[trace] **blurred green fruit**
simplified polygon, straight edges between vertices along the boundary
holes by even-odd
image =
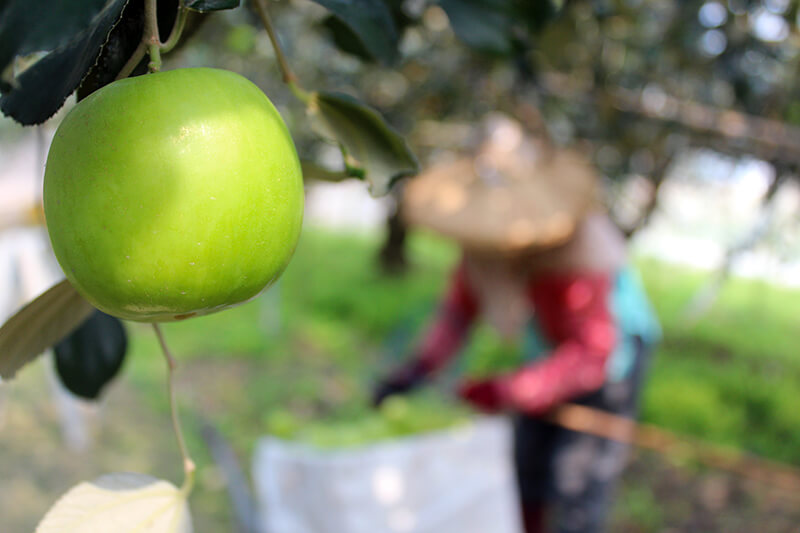
[[[247,55],[255,48],[257,32],[253,26],[249,24],[241,24],[231,28],[226,37],[225,43],[228,49],[233,52],[242,55]]]
[[[398,395],[387,397],[380,406],[380,411],[387,421],[395,423],[406,421],[411,413],[409,404],[406,398]]]
[[[266,420],[267,431],[271,434],[283,438],[293,438],[302,424],[290,412],[282,410],[277,410],[269,413]]]
[[[300,235],[303,206],[303,184],[299,162],[290,134],[276,109],[258,87],[237,74],[223,70],[202,68],[175,70],[120,80],[100,89],[74,107],[59,126],[49,152],[44,185],[44,210],[53,249],[68,279],[83,296],[102,311],[121,318],[140,321],[170,321],[218,311],[249,300],[271,285],[286,267]]]
[[[298,421],[298,429],[289,438],[323,449],[336,449],[351,448],[450,428],[468,423],[470,419],[470,411],[464,406],[437,394],[418,393],[411,395],[388,397],[378,410],[361,411],[350,409],[339,409],[323,418]]]

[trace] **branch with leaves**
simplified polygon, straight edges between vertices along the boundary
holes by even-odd
[[[348,95],[326,92],[309,92],[302,88],[297,77],[293,72],[282,48],[268,9],[266,0],[254,0],[257,10],[274,49],[283,80],[288,86],[294,96],[304,104],[313,130],[323,138],[338,145],[341,151],[344,164],[343,168],[332,171],[323,169],[327,182],[338,176],[342,179],[350,177],[369,181],[371,193],[376,196],[384,196],[398,179],[418,172],[419,166],[416,158],[405,141],[383,118],[378,112]]]
[[[162,56],[180,45],[194,14],[239,7],[239,0],[122,0],[61,2],[30,20],[28,3],[23,0],[7,0],[0,9],[0,107],[4,113],[23,125],[40,124],[55,114],[70,95],[76,92],[79,108],[90,94],[122,78],[161,71]],[[11,380],[18,370],[52,346],[61,346],[62,380],[68,380],[71,390],[94,399],[120,368],[126,345],[120,320],[99,312],[67,281],[60,282],[27,305],[0,328],[0,377]],[[399,178],[418,172],[418,163],[403,137],[389,125],[381,114],[350,95],[304,89],[292,71],[278,35],[281,25],[273,23],[266,0],[255,0],[255,6],[275,51],[280,73],[294,96],[304,105],[312,130],[341,149],[343,165],[334,172],[323,170],[314,174],[332,180],[353,177],[367,181],[372,195],[385,195]],[[192,531],[186,502],[194,482],[195,465],[189,455],[178,417],[174,386],[175,361],[157,324],[154,330],[168,366],[167,386],[173,428],[183,461],[185,478],[182,488],[146,476],[114,474],[75,487],[51,509],[36,531],[59,531],[65,516],[80,526],[110,519],[134,531],[147,526],[156,531]],[[337,36],[347,35],[351,48],[366,59],[393,66],[399,58],[400,28],[415,21],[384,0],[345,2],[334,0],[312,0],[331,12],[326,24]],[[508,17],[505,8],[501,18],[484,17],[494,26],[489,39],[475,41],[479,47],[509,52],[518,34],[519,18]],[[462,3],[438,0],[465,41],[474,41],[471,18],[487,10],[475,11]],[[94,363],[105,357],[103,370],[91,380],[85,379],[87,365],[73,357],[78,350]],[[113,329],[116,333],[114,350],[82,350]],[[48,53],[31,60],[20,73],[15,66],[30,53],[43,51]],[[523,10],[525,2],[507,0]],[[165,79],[167,74],[142,79]],[[132,81],[117,86],[130,87],[137,83]],[[141,512],[132,511],[134,501]],[[302,185],[296,189],[302,198]]]
[[[800,151],[800,127],[781,121],[707,105],[691,100],[679,99],[665,93],[648,96],[645,92],[618,87],[598,89],[589,89],[575,85],[566,74],[555,72],[546,72],[541,74],[537,87],[542,93],[559,99],[582,100],[589,104],[609,101],[620,113],[631,113],[643,118],[674,124],[693,134],[693,142],[711,145],[717,150],[749,153],[772,161],[797,162]]]

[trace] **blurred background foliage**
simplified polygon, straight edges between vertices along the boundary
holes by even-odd
[[[735,162],[751,157],[771,164],[774,177],[759,202],[766,204],[781,186],[797,179],[800,115],[797,84],[800,2],[789,0],[583,0],[526,2],[513,0],[385,0],[397,32],[395,49],[369,47],[319,2],[284,0],[271,3],[279,37],[295,73],[307,89],[332,89],[364,100],[404,135],[424,166],[475,146],[482,135],[479,125],[488,113],[502,112],[515,118],[531,131],[584,149],[603,173],[610,210],[629,234],[643,227],[657,204],[659,188],[679,157],[700,147]],[[455,375],[508,368],[519,354],[483,327],[474,333],[472,345],[448,375],[393,413],[373,413],[366,404],[372,380],[407,355],[431,314],[457,252],[453,245],[430,235],[413,233],[406,242],[409,276],[385,276],[377,263],[386,233],[345,234],[309,226],[292,263],[279,284],[257,300],[225,313],[164,327],[182,366],[180,395],[201,469],[196,504],[198,532],[232,530],[222,474],[208,455],[199,431],[203,420],[217,424],[242,459],[249,457],[258,437],[270,431],[329,445],[364,442],[445,424],[451,414],[462,420],[464,410],[446,398]],[[665,338],[654,359],[642,407],[643,419],[670,430],[795,464],[800,462],[800,411],[796,407],[800,364],[796,340],[800,331],[799,292],[764,281],[729,278],[700,317],[687,321],[686,306],[708,283],[709,273],[639,256],[636,260],[664,327]],[[55,408],[46,401],[46,371],[26,372],[12,394],[15,407],[0,423],[0,508],[15,531],[29,530],[50,502],[76,479],[119,467],[164,472],[176,479],[180,469],[168,427],[162,363],[149,330],[130,324],[131,350],[121,380],[104,395],[92,458],[62,465],[60,448]],[[790,531],[800,519],[795,499],[683,460],[638,454],[621,487],[612,531]],[[342,165],[339,150],[318,138],[282,80],[273,49],[249,3],[244,8],[201,16],[185,45],[165,57],[165,67],[210,66],[238,71],[265,89],[287,120],[302,157],[330,169]],[[0,142],[10,146],[24,134],[9,121],[0,121]],[[629,215],[627,190],[643,179],[648,184]],[[796,212],[789,228],[771,236],[780,251],[798,226]],[[443,416],[410,429],[405,421],[432,409]],[[31,454],[47,458],[30,468]]]
[[[377,376],[406,356],[436,308],[447,270],[459,251],[450,243],[428,234],[413,234],[408,243],[413,276],[385,277],[374,262],[381,236],[334,233],[318,227],[305,230],[295,258],[277,286],[259,299],[227,312],[163,326],[180,364],[179,396],[192,450],[198,461],[200,482],[193,501],[198,531],[218,531],[231,527],[231,510],[226,502],[224,478],[200,435],[203,422],[214,423],[246,464],[260,436],[271,433],[330,448],[372,442],[462,422],[468,413],[448,398],[457,375],[502,369],[518,352],[506,348],[490,330],[477,330],[472,345],[443,377],[398,406],[388,405],[377,414],[368,407],[369,386]],[[664,327],[665,337],[653,360],[642,405],[643,420],[682,434],[794,464],[800,461],[796,393],[800,370],[795,341],[800,322],[795,306],[800,293],[759,281],[731,279],[710,311],[693,325],[687,325],[682,311],[687,299],[706,281],[706,273],[649,259],[637,260]],[[61,449],[56,413],[46,399],[42,369],[26,371],[14,393],[14,407],[1,434],[0,470],[5,474],[0,490],[11,523],[31,524],[71,479],[110,468],[155,469],[169,477],[179,477],[180,467],[169,427],[163,363],[149,327],[129,323],[132,349],[122,378],[108,389],[93,430],[92,459],[61,464],[64,456],[86,457]],[[731,527],[760,527],[765,531],[789,531],[799,517],[794,496],[697,464],[691,454],[660,457],[646,452],[635,454],[615,506],[614,531],[697,531],[732,531]],[[62,458],[30,463],[30,455]]]
[[[383,114],[407,139],[423,165],[475,146],[481,138],[480,122],[488,113],[501,112],[518,119],[529,131],[550,137],[556,144],[582,145],[608,180],[608,201],[620,224],[630,233],[643,226],[656,203],[658,189],[677,155],[702,147],[739,159],[749,156],[767,161],[775,169],[776,185],[795,178],[800,137],[796,74],[800,44],[797,2],[786,0],[677,1],[617,0],[521,3],[530,6],[521,16],[516,0],[443,2],[388,1],[398,33],[396,55],[375,58],[342,22],[318,4],[302,1],[273,3],[278,33],[293,68],[306,88],[329,88],[360,98]],[[294,104],[280,78],[271,47],[252,10],[242,9],[212,14],[174,60],[175,64],[220,66],[240,71],[261,85],[278,102],[289,121],[302,157],[332,169],[342,166],[338,152],[311,132],[303,108]],[[627,200],[624,186],[639,177],[652,183],[631,217],[617,212]]]

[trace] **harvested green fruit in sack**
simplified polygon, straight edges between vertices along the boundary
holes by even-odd
[[[309,444],[322,448],[343,448],[352,447],[455,427],[467,423],[469,419],[469,410],[434,393],[421,392],[410,396],[396,396],[388,398],[377,410],[366,410],[358,415],[346,414],[334,414],[325,418],[302,420],[282,410],[277,410],[269,414],[266,419],[268,433],[279,437]]]

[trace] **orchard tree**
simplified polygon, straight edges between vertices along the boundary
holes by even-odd
[[[533,55],[536,93],[546,120],[563,138],[588,140],[593,144],[596,164],[605,175],[618,182],[631,175],[642,175],[654,181],[649,208],[628,230],[633,231],[643,225],[655,204],[656,195],[672,157],[683,149],[704,147],[734,157],[746,155],[772,163],[779,181],[796,178],[800,140],[797,73],[800,36],[798,29],[798,2],[791,0],[692,0],[679,2],[599,0],[568,3],[561,16],[546,28]]]
[[[46,122],[73,93],[78,101],[57,132],[46,175],[45,208],[54,248],[68,278],[24,308],[0,330],[0,376],[6,380],[45,349],[54,346],[57,371],[66,387],[82,397],[96,398],[121,367],[127,343],[121,319],[159,322],[218,311],[254,296],[275,280],[290,257],[297,237],[298,187],[278,188],[283,177],[330,180],[363,179],[376,197],[389,193],[440,148],[464,149],[474,142],[468,129],[488,111],[503,111],[558,143],[583,142],[612,184],[639,173],[654,181],[652,201],[674,153],[691,146],[708,146],[726,153],[747,153],[771,161],[781,175],[792,176],[800,143],[797,97],[797,2],[788,0],[670,1],[648,0],[492,0],[256,0],[239,7],[239,0],[74,0],[69,2],[5,0],[0,5],[0,110],[25,126]],[[264,73],[275,73],[296,101],[289,111],[302,110],[304,121],[290,120],[294,143],[269,100],[238,77],[214,70],[161,70],[162,59],[179,48],[246,49],[255,27],[264,28],[273,53],[245,55],[247,73],[257,73],[262,86],[275,87]],[[144,477],[110,477],[77,488],[58,504],[39,530],[50,532],[64,511],[78,515],[108,498],[139,492],[137,514],[168,506],[177,525],[188,512],[184,505],[192,484],[192,464],[182,443],[173,400],[173,418],[185,461],[187,475],[182,489]],[[303,53],[310,32],[362,66],[336,75],[351,78],[349,92],[334,92],[329,57]],[[237,9],[250,26],[222,42],[196,42],[222,10]],[[306,131],[339,149],[339,167],[321,167]],[[393,217],[384,256],[390,263],[403,255],[404,226]],[[305,12],[311,5],[325,13],[306,28],[298,27],[292,13]],[[402,80],[404,91],[387,95],[374,80]],[[148,243],[151,254],[124,253],[137,242]],[[251,269],[245,284],[231,281],[244,265]],[[236,213],[227,225],[218,223],[221,212]],[[254,251],[278,254],[268,265]],[[147,198],[158,199],[150,209],[138,209]],[[171,144],[178,137],[185,142],[183,153]],[[147,134],[132,127],[147,119]],[[235,164],[224,157],[241,153]],[[242,230],[253,226],[263,237]]]
[[[224,70],[197,68],[162,71],[162,56],[183,45],[213,11],[240,8],[238,0],[78,0],[71,2],[7,0],[0,5],[0,106],[4,114],[24,125],[39,125],[55,114],[73,93],[78,101],[59,125],[48,155],[44,184],[44,212],[53,249],[67,277],[23,308],[0,329],[0,378],[8,380],[46,349],[55,346],[57,373],[70,391],[87,398],[95,399],[121,367],[127,342],[120,319],[152,323],[168,364],[172,419],[186,474],[181,488],[141,474],[111,474],[73,488],[45,516],[36,531],[97,531],[112,521],[131,532],[147,525],[150,531],[192,531],[187,501],[193,485],[195,467],[183,439],[172,386],[174,363],[158,324],[220,311],[258,296],[278,278],[289,261],[299,237],[303,199],[301,164],[290,134],[273,104],[256,86],[239,75]],[[529,3],[523,0],[441,0],[423,3],[394,0],[313,0],[330,12],[321,27],[342,51],[389,68],[399,68],[401,35],[420,22],[423,8],[433,6],[446,15],[457,36],[486,57],[521,60],[531,47],[533,37],[559,7],[548,2]],[[305,110],[309,128],[341,150],[342,168],[325,170],[325,179],[359,178],[367,182],[372,195],[385,195],[400,178],[418,172],[417,160],[404,139],[379,112],[350,95],[309,87],[292,71],[267,0],[255,0],[247,7],[268,34],[283,81]],[[307,174],[320,171],[306,164]]]

